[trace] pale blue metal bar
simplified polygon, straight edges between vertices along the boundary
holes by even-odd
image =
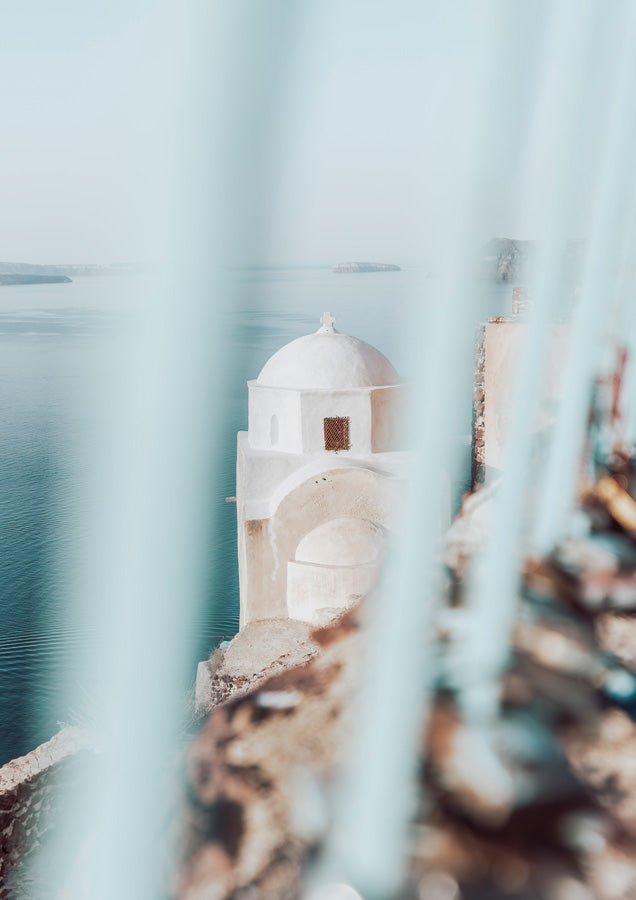
[[[636,146],[636,112],[633,89],[636,78],[636,55],[633,48],[636,36],[636,4],[629,3],[603,8],[609,12],[616,11],[621,15],[623,26],[616,45],[612,47],[618,73],[614,89],[609,95],[610,113],[601,161],[597,196],[591,222],[591,230],[579,302],[574,316],[571,340],[564,376],[563,399],[559,407],[555,433],[550,453],[533,541],[537,553],[546,553],[564,535],[574,504],[592,382],[598,362],[608,298],[616,290],[622,232],[626,224],[625,197],[630,195]]]
[[[166,828],[181,776],[176,764],[183,741],[184,675],[191,667],[189,635],[206,592],[214,533],[211,513],[222,428],[231,349],[227,334],[231,290],[224,271],[239,240],[249,244],[256,215],[245,222],[236,213],[249,207],[243,192],[257,187],[259,134],[270,125],[261,109],[274,105],[287,46],[288,11],[284,3],[256,4],[193,0],[161,4],[151,21],[146,64],[155,75],[170,67],[170,91],[143,98],[155,110],[139,109],[145,124],[157,130],[145,150],[159,156],[156,208],[149,209],[140,245],[162,249],[163,266],[144,298],[130,298],[137,309],[129,331],[113,359],[114,380],[107,402],[111,414],[94,463],[94,483],[87,522],[88,556],[77,561],[76,607],[98,623],[99,645],[94,657],[87,662],[86,681],[98,685],[94,714],[99,753],[98,774],[85,796],[67,795],[67,828],[77,819],[89,823],[63,896],[85,900],[155,900],[168,894],[175,833]],[[235,146],[246,122],[254,145]],[[246,199],[258,206],[260,193]],[[55,878],[47,871],[47,887]]]
[[[597,35],[601,11],[598,6],[563,1],[551,8],[548,39],[530,145],[540,156],[530,160],[523,203],[529,204],[533,192],[542,191],[543,201],[553,200],[553,212],[543,244],[531,310],[525,328],[516,371],[504,451],[504,474],[493,495],[493,519],[483,552],[476,555],[470,581],[469,610],[471,625],[467,641],[458,647],[458,681],[462,689],[462,703],[467,717],[477,723],[493,722],[499,705],[499,679],[509,657],[510,635],[515,616],[528,524],[528,496],[538,476],[532,465],[534,444],[532,438],[543,389],[552,311],[561,276],[566,239],[576,225],[571,204],[573,179],[570,159],[589,88],[586,69],[590,51],[600,52],[611,71],[613,55],[609,43],[599,46]]]
[[[424,752],[419,740],[437,670],[434,646],[437,613],[441,597],[440,555],[442,532],[440,517],[444,477],[454,476],[453,449],[458,437],[461,410],[471,392],[474,329],[480,290],[471,264],[475,238],[475,220],[483,209],[484,174],[492,164],[492,139],[504,100],[511,103],[520,80],[514,39],[530,8],[494,3],[467,5],[466,33],[473,40],[465,49],[462,81],[466,91],[449,114],[461,123],[461,139],[440,148],[440,170],[451,174],[446,208],[434,211],[445,244],[453,249],[456,268],[447,270],[433,297],[426,298],[426,281],[422,281],[422,300],[413,304],[415,315],[404,327],[411,345],[413,381],[407,433],[417,451],[403,531],[380,593],[370,610],[369,641],[354,735],[337,793],[334,829],[329,838],[324,863],[307,892],[307,898],[331,897],[329,885],[348,885],[366,900],[386,900],[398,891],[404,872],[408,828],[414,809],[416,771]],[[429,212],[422,203],[422,214]]]
[[[617,337],[624,342],[628,352],[628,358],[623,391],[623,407],[625,416],[624,435],[627,446],[632,448],[636,443],[636,249],[636,179],[629,194],[629,222],[626,228],[621,257],[621,268],[623,276],[621,286],[621,305],[617,333]]]

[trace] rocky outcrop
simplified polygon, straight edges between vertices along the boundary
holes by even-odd
[[[318,652],[319,647],[311,638],[313,627],[307,623],[287,618],[275,618],[252,622],[245,626],[227,646],[216,649],[209,659],[198,664],[195,691],[195,710],[198,715],[206,714],[223,701],[254,689],[269,677],[292,667],[305,664]]]
[[[92,749],[88,734],[80,728],[68,726],[63,728],[51,739],[26,755],[9,762],[0,768],[0,899],[8,898],[14,895],[9,892],[8,881],[14,868],[25,861],[41,844],[43,837],[55,824],[60,789],[64,787],[69,767],[78,753]]]
[[[182,900],[206,897],[222,900],[296,900],[301,897],[301,876],[309,855],[317,853],[326,835],[330,819],[328,797],[353,725],[352,700],[359,685],[364,638],[357,626],[356,612],[350,612],[331,626],[312,632],[310,660],[266,678],[250,690],[232,695],[215,708],[189,751],[183,853],[173,892]],[[499,727],[488,737],[465,722],[449,695],[442,694],[435,703],[421,748],[426,764],[419,815],[414,828],[404,898],[457,896],[459,884],[464,898],[556,897],[559,883],[571,881],[583,887],[568,841],[555,835],[547,853],[540,834],[561,817],[595,813],[595,808],[568,765],[543,711],[533,724],[527,714],[539,700],[529,685],[532,675],[519,666],[509,690],[512,705]],[[535,670],[550,664],[549,653],[542,662],[536,650],[554,638],[547,623],[536,633],[521,635],[518,643],[528,646]],[[510,746],[524,748],[519,758],[510,757]],[[543,684],[543,691],[558,693],[559,679],[556,686]],[[456,893],[442,893],[450,885]],[[545,881],[547,893],[538,890]]]
[[[275,646],[282,636],[280,623],[254,622],[251,637],[234,639],[240,645],[223,666],[226,673],[234,669],[234,683],[238,689],[214,710],[188,752],[188,789],[183,856],[174,891],[179,898],[271,898],[291,900],[298,896],[301,867],[307,848],[318,840],[325,825],[316,804],[320,781],[329,780],[339,760],[346,732],[349,727],[348,702],[356,685],[359,658],[356,616],[350,612],[332,626],[309,633],[306,640],[298,639],[290,652],[264,666],[249,659],[248,646],[257,635],[265,640],[269,629]],[[260,679],[256,686],[244,692],[250,678]],[[279,671],[263,678],[273,667]]]
[[[447,592],[437,625],[439,656],[438,689],[422,732],[420,777],[402,898],[482,900],[627,900],[636,896],[636,506],[636,473],[632,460],[617,459],[581,497],[580,514],[589,527],[561,543],[548,558],[526,560],[509,665],[500,681],[502,703],[499,718],[484,728],[466,719],[455,695],[453,668],[466,630],[465,589],[469,559],[478,553],[492,514],[494,490],[482,488],[465,501],[463,511],[450,532],[445,557],[448,574]],[[173,889],[179,900],[207,897],[216,900],[297,900],[301,895],[301,871],[319,854],[330,824],[329,797],[353,721],[352,702],[360,681],[365,638],[353,610],[328,628],[305,632],[291,624],[289,652],[284,652],[284,623],[257,623],[219,658],[211,714],[190,748],[187,766],[187,798],[182,859]]]
[[[333,272],[338,274],[347,273],[366,273],[373,272],[400,271],[400,266],[393,264],[385,264],[366,262],[345,262],[334,265]]]

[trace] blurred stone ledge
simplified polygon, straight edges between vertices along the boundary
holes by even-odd
[[[9,888],[8,879],[12,871],[21,864],[41,845],[43,836],[53,828],[59,811],[60,799],[68,783],[67,779],[74,774],[70,770],[78,755],[95,749],[89,730],[74,726],[63,726],[60,731],[49,740],[24,756],[15,759],[0,767],[0,900],[11,897],[18,896]]]

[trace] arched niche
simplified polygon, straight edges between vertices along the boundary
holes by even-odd
[[[295,559],[287,563],[287,609],[289,617],[320,625],[327,618],[354,605],[371,590],[377,579],[385,543],[385,530],[378,524],[367,519],[345,516],[324,522],[303,537],[296,548]]]
[[[243,559],[245,567],[244,621],[288,615],[286,598],[288,563],[296,561],[296,552],[303,538],[326,523],[348,517],[373,523],[389,532],[399,530],[403,485],[398,479],[369,468],[342,466],[313,474],[306,473],[302,481],[297,481],[297,474],[282,484],[278,492],[278,502],[267,518],[245,522]]]

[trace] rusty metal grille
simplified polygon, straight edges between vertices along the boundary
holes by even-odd
[[[350,450],[349,423],[349,417],[332,417],[330,418],[324,418],[324,434],[325,448],[327,451]]]

